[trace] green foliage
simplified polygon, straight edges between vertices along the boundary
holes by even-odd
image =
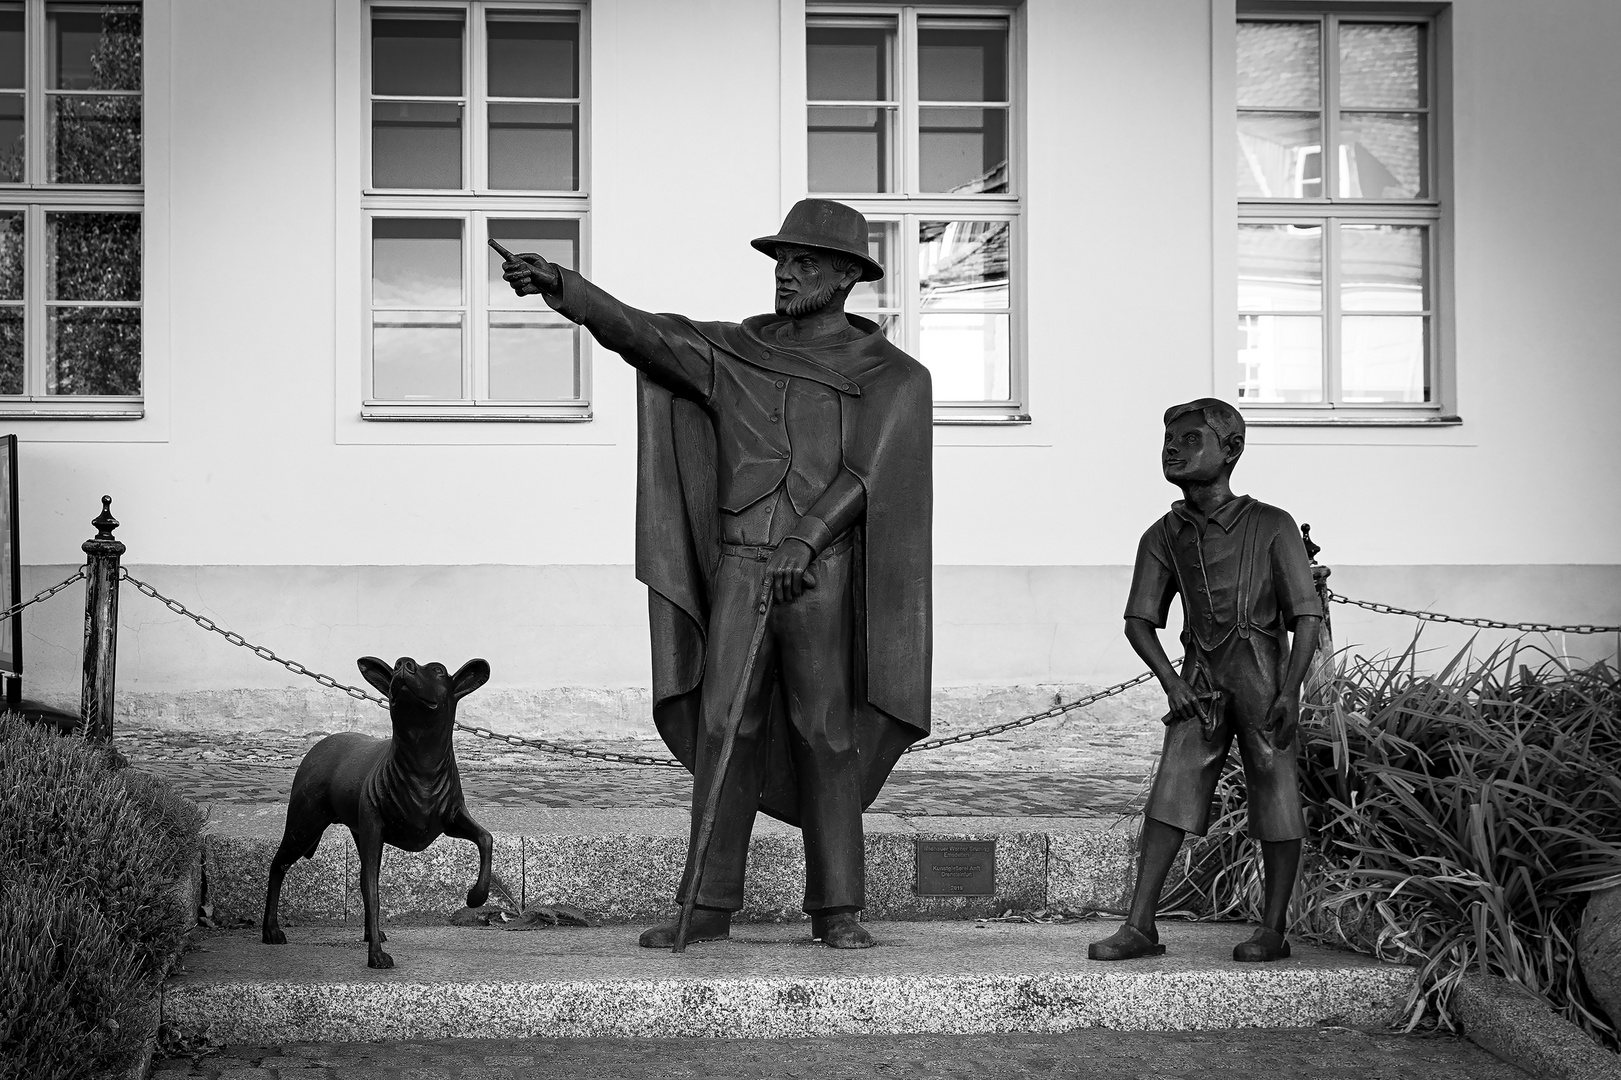
[[[1522,663],[1533,650],[1506,646],[1477,661],[1462,652],[1435,675],[1418,671],[1416,641],[1403,655],[1379,660],[1351,659],[1322,682],[1302,722],[1302,791],[1312,832],[1291,911],[1291,934],[1419,966],[1422,973],[1409,1008],[1409,1028],[1430,1017],[1448,1024],[1447,1001],[1458,980],[1468,972],[1500,975],[1542,996],[1564,1015],[1613,1048],[1619,1019],[1606,1017],[1580,978],[1575,940],[1585,900],[1592,892],[1621,883],[1621,677],[1604,661],[1582,669],[1536,652],[1537,667]],[[1245,834],[1244,785],[1237,763],[1231,760],[1218,790],[1218,816],[1207,836],[1184,849],[1176,879],[1161,905],[1212,917],[1257,920],[1262,906],[1261,870]]]
[[[195,807],[153,777],[121,768],[115,752],[0,716],[0,1079],[94,1076],[127,1065],[155,1024],[158,987],[193,920],[178,886],[196,857],[202,816]]]

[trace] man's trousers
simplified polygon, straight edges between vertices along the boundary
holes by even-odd
[[[817,583],[792,601],[773,604],[751,677],[697,896],[698,905],[734,911],[742,908],[745,863],[763,777],[766,723],[774,690],[779,695],[798,786],[806,865],[805,912],[864,907],[864,847],[859,762],[854,726],[854,625],[851,539],[846,533],[809,565]],[[695,839],[705,797],[713,782],[729,713],[741,679],[755,625],[765,562],[724,544],[713,584],[694,789],[692,834]]]

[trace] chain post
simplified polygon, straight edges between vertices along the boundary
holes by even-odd
[[[112,741],[118,613],[118,585],[120,577],[120,559],[127,547],[112,535],[119,523],[110,512],[111,496],[103,495],[102,512],[91,522],[98,530],[96,536],[81,545],[86,555],[86,607],[81,710],[86,738],[104,742]]]

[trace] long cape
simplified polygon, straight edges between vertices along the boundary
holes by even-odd
[[[692,330],[737,362],[841,386],[843,463],[866,487],[865,521],[857,527],[854,583],[856,719],[864,807],[873,801],[903,749],[929,732],[932,641],[932,387],[927,369],[887,341],[872,322],[852,315],[849,319],[866,336],[850,344],[800,351],[758,337],[758,329],[774,317],[759,315],[742,323],[688,323]],[[715,430],[702,405],[673,395],[644,374],[639,376],[636,570],[648,589],[655,724],[668,747],[690,770],[695,768],[709,610],[709,574],[719,557]],[[774,694],[767,725],[765,779],[759,805],[767,814],[798,825],[798,791],[782,704]],[[752,360],[768,349],[776,361]]]

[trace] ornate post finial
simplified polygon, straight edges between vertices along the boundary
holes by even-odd
[[[111,495],[102,495],[102,512],[90,523],[98,529],[95,539],[99,541],[109,541],[114,539],[112,531],[118,527],[120,523],[111,513],[110,507],[112,500]]]

